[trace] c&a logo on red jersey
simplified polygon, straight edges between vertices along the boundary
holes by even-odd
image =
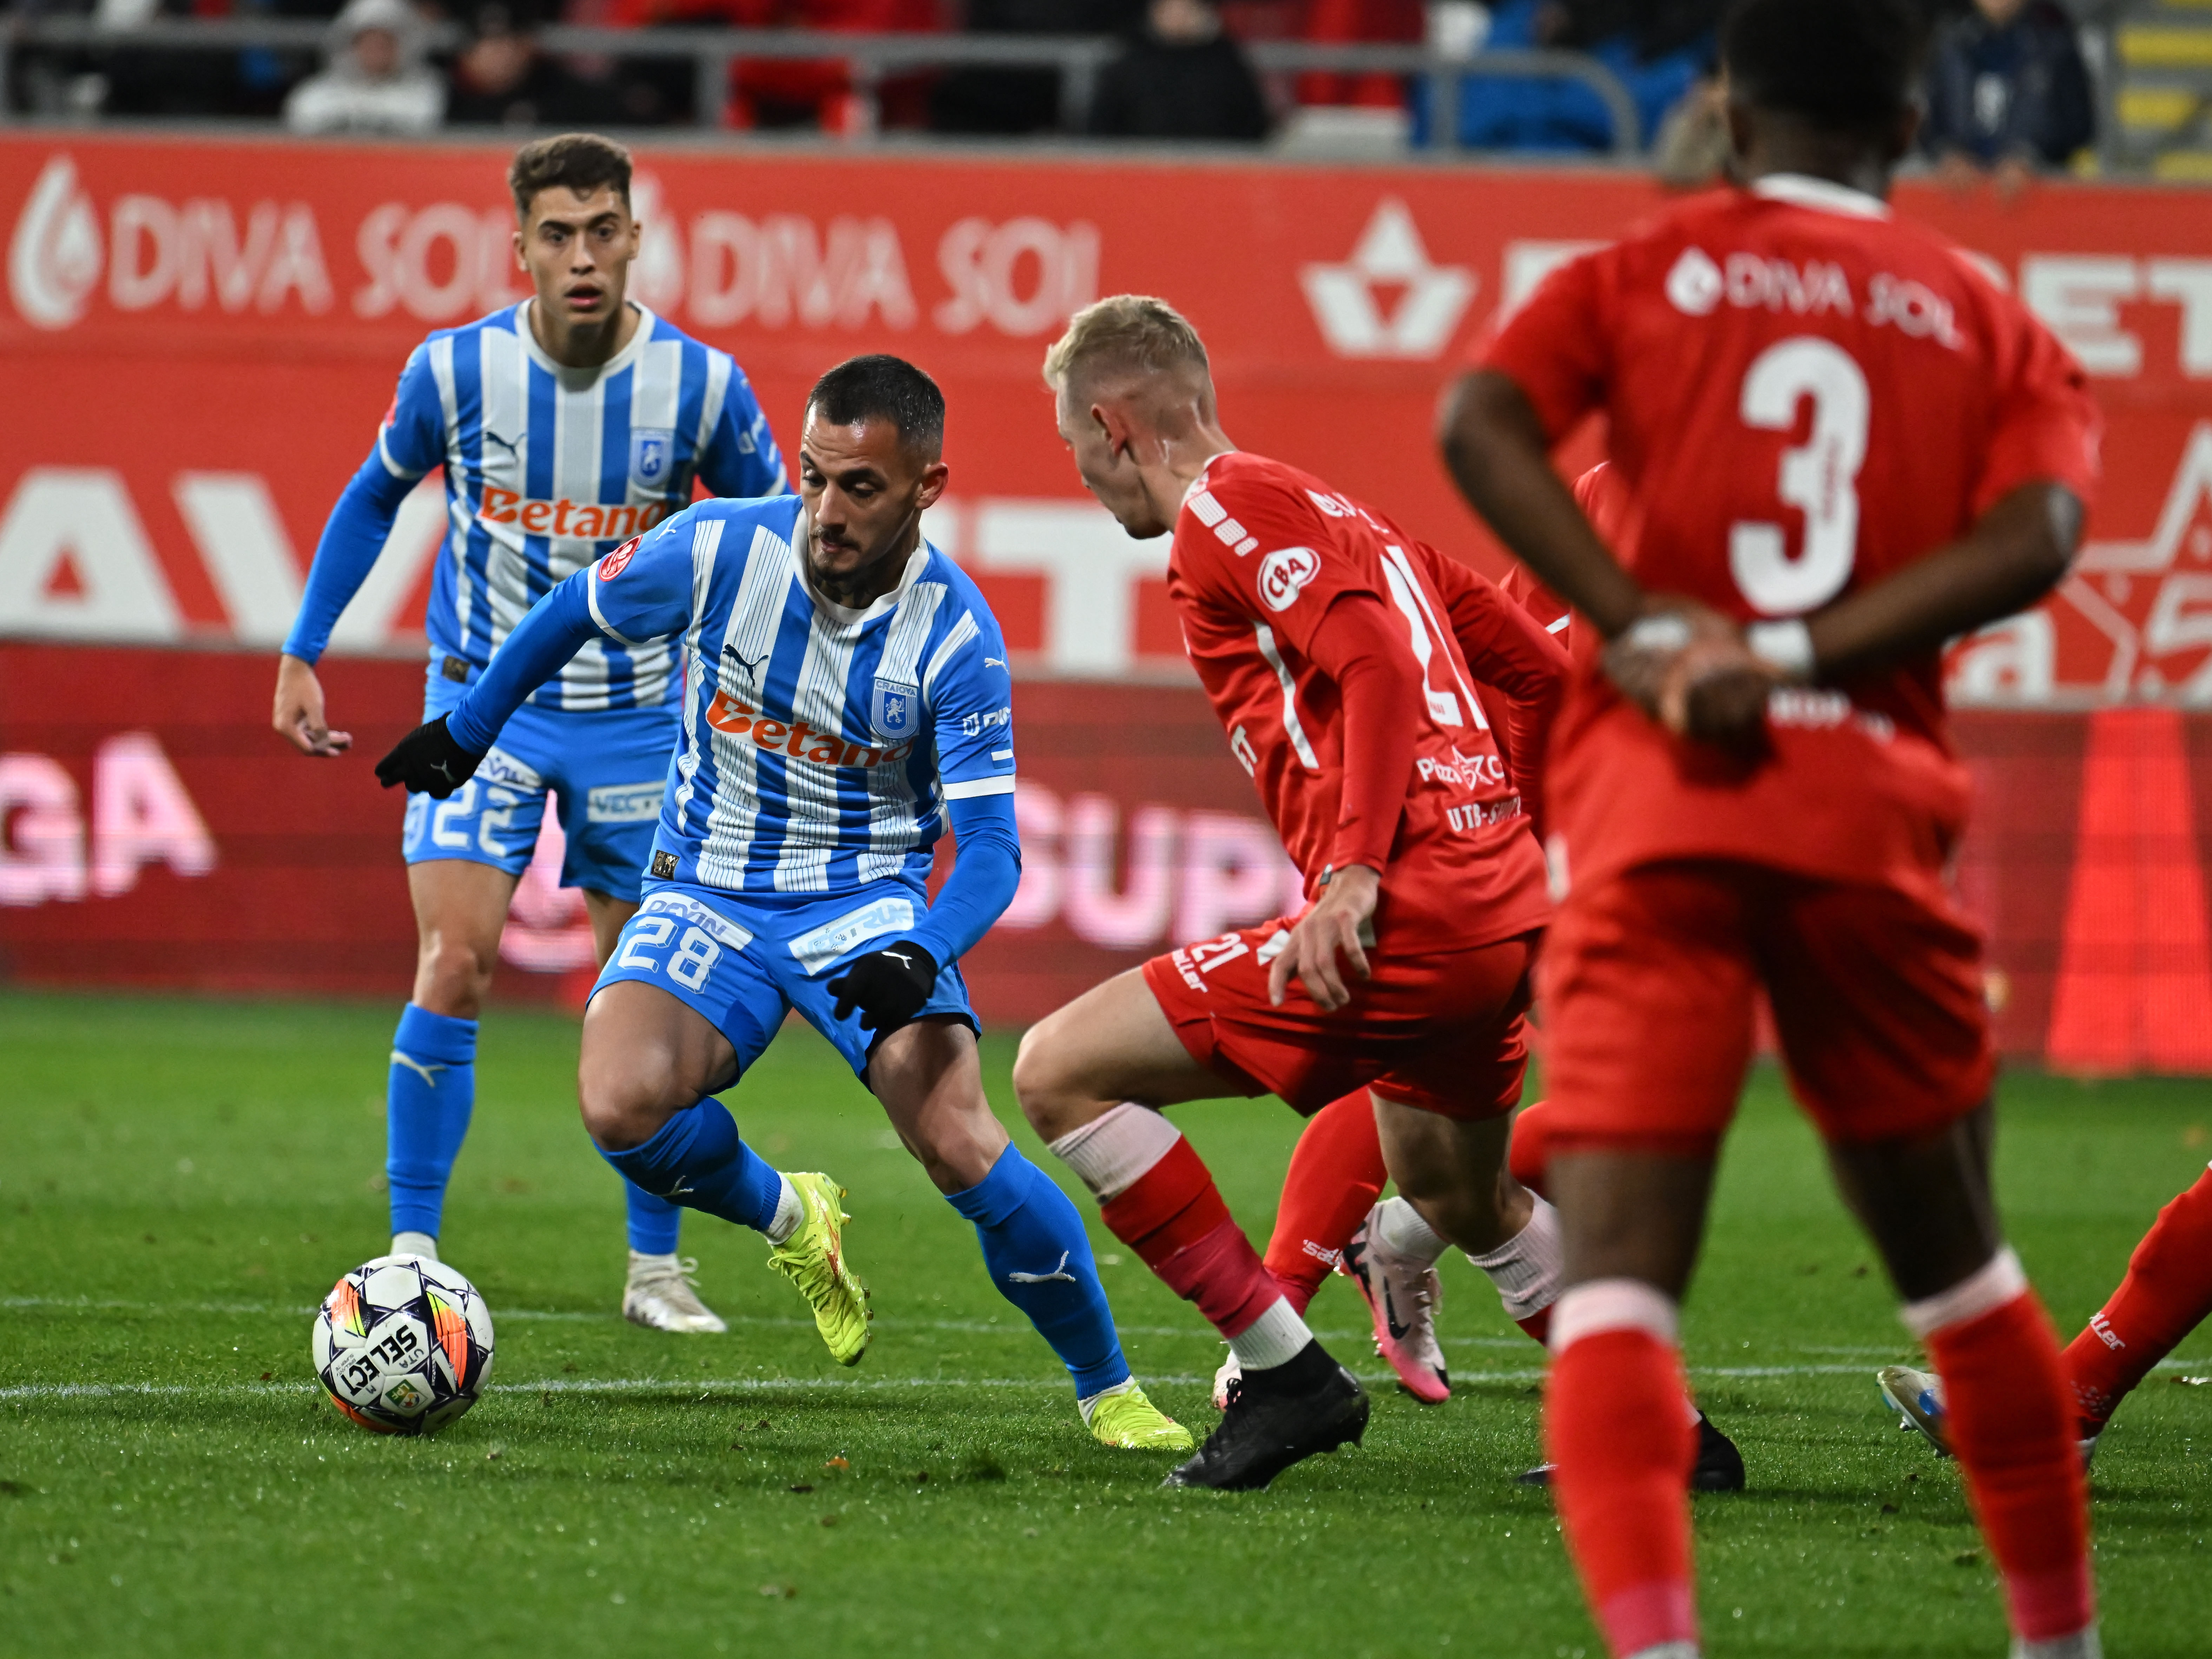
[[[643,537],[632,537],[601,560],[599,570],[599,580],[603,582],[613,580],[626,568],[641,545]]]
[[[1261,562],[1257,574],[1261,596],[1272,611],[1284,611],[1294,602],[1302,590],[1320,571],[1320,558],[1313,549],[1304,547],[1291,547],[1270,553]]]

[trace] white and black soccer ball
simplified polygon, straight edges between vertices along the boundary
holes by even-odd
[[[324,1301],[313,1323],[312,1350],[316,1372],[337,1408],[356,1424],[374,1432],[408,1435],[432,1434],[459,1419],[475,1403],[493,1370],[493,1325],[484,1300],[468,1279],[453,1267],[415,1255],[373,1259],[342,1278]]]

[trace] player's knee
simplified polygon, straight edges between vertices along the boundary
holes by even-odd
[[[605,1152],[626,1152],[650,1139],[675,1112],[697,1103],[696,1091],[685,1099],[672,1055],[632,1051],[616,1057],[595,1053],[587,1047],[579,1063],[579,1103],[583,1123],[596,1146]]]
[[[1060,1015],[1057,1013],[1028,1030],[1020,1042],[1012,1072],[1013,1090],[1026,1120],[1039,1135],[1050,1141],[1079,1124],[1068,1121],[1071,1102],[1070,1078],[1057,1037]]]
[[[495,964],[495,951],[483,951],[465,941],[435,933],[424,941],[420,950],[413,1000],[428,1012],[460,1018],[477,1018],[490,985]]]

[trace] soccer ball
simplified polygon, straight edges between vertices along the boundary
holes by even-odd
[[[312,1349],[316,1372],[337,1410],[358,1425],[374,1432],[408,1435],[432,1434],[461,1417],[475,1402],[492,1373],[494,1331],[486,1304],[472,1285],[453,1267],[414,1255],[373,1259],[342,1278],[324,1301],[313,1324]]]

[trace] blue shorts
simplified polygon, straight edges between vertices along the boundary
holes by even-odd
[[[761,895],[757,898],[687,883],[653,881],[593,988],[629,981],[657,986],[692,1007],[723,1034],[735,1048],[741,1073],[753,1065],[793,1007],[835,1046],[863,1083],[873,1046],[884,1036],[863,1028],[858,1010],[837,1020],[827,984],[852,957],[912,932],[927,910],[927,893],[919,883],[894,877],[835,896]],[[933,995],[915,1018],[950,1016],[978,1029],[957,965],[948,964],[939,975]]]
[[[558,819],[566,839],[561,883],[635,902],[651,854],[672,756],[680,735],[674,707],[577,712],[552,710],[526,704],[510,720],[471,781],[444,801],[410,793],[403,833],[404,856],[409,864],[455,859],[492,866],[519,878],[532,859],[550,790],[557,794]],[[426,720],[451,711],[467,687],[434,679],[426,698]]]

